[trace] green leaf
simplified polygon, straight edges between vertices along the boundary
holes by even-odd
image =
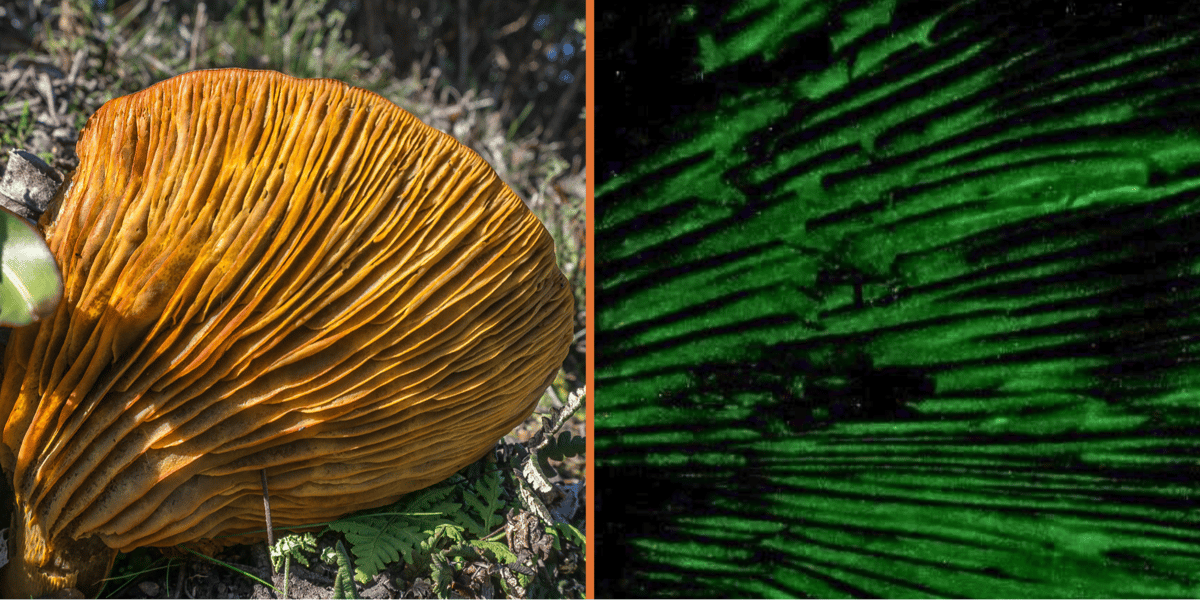
[[[464,511],[461,505],[446,501],[462,478],[455,476],[435,486],[410,494],[393,505],[373,514],[353,515],[331,523],[328,528],[344,534],[356,559],[355,579],[361,583],[368,582],[388,565],[403,559],[406,564],[415,564],[425,560],[441,539],[462,541],[463,526],[452,522],[448,516],[461,518]]]
[[[431,577],[434,588],[439,598],[445,598],[449,597],[449,589],[453,579],[453,567],[447,559],[440,554],[436,554],[431,557]]]
[[[582,532],[572,524],[559,522],[554,524],[554,528],[556,531],[581,548],[585,548],[585,538]]]
[[[465,528],[457,524],[447,522],[438,525],[434,530],[425,532],[429,534],[428,539],[430,542],[435,543],[444,539],[462,543],[465,539],[463,535]]]
[[[328,564],[337,566],[337,574],[333,588],[333,595],[334,599],[351,598],[357,598],[357,593],[350,573],[353,568],[352,562],[342,542],[339,539],[334,548],[326,548],[322,553],[322,560]]]
[[[470,544],[477,549],[481,554],[490,553],[495,560],[503,564],[512,564],[517,562],[518,558],[505,543],[497,542],[493,542],[478,540],[474,540]]]
[[[8,210],[0,208],[0,218],[4,222],[0,229],[0,325],[18,327],[30,324],[53,314],[61,298],[63,286],[60,272],[53,256],[39,232],[25,220]]]
[[[411,537],[414,532],[401,528],[392,528],[393,520],[369,519],[346,519],[330,524],[331,528],[343,533],[351,545],[351,550],[356,558],[355,579],[362,583],[368,582],[377,573],[384,569],[386,565],[399,560],[402,549],[410,547],[416,540]]]
[[[586,452],[586,438],[575,435],[570,431],[563,431],[544,448],[539,451],[539,457],[543,457],[559,461],[572,457],[582,455]]]
[[[465,525],[476,537],[485,537],[501,523],[501,517],[498,513],[503,509],[504,504],[500,497],[502,488],[500,475],[498,471],[492,470],[480,478],[472,490],[464,490],[464,504],[478,514],[481,519],[477,520],[464,512],[457,515],[458,521]]]
[[[279,570],[289,556],[307,567],[311,564],[303,552],[315,552],[317,541],[313,533],[287,535],[279,539],[274,546],[270,547],[271,560],[276,571]]]

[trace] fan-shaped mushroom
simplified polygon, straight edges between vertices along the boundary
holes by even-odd
[[[478,155],[377,95],[333,80],[302,80],[271,72],[230,69],[188,73],[108,103],[89,120],[78,141],[80,164],[63,196],[40,223],[63,271],[64,299],[52,318],[15,332],[5,353],[0,412],[5,418],[0,459],[15,488],[14,561],[5,568],[3,592],[8,597],[43,594],[71,586],[93,594],[117,549],[169,544],[263,529],[260,471],[267,471],[275,525],[313,523],[394,501],[399,495],[436,483],[484,454],[504,434],[529,415],[560,364],[571,340],[573,298],[554,259],[553,240],[537,219]]]

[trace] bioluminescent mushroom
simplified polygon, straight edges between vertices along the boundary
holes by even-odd
[[[594,378],[597,546],[597,597],[882,597],[1200,597],[1200,317],[1200,106],[1200,4],[1107,1],[911,0],[756,2],[719,1],[680,5],[666,22],[662,10],[611,14],[596,21],[625,42],[601,48],[629,109],[601,112],[596,145],[602,179],[596,182],[596,345],[605,351]]]

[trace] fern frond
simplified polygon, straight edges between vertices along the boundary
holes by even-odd
[[[539,455],[551,459],[560,461],[572,457],[584,455],[586,451],[586,438],[575,435],[570,431],[563,431],[556,437],[543,449],[539,451]]]
[[[445,512],[452,511],[457,507],[453,503],[445,502],[448,497],[456,490],[456,485],[466,480],[462,476],[456,474],[442,483],[411,494],[402,499],[395,505],[400,511],[416,513],[421,512]]]
[[[325,563],[337,566],[337,573],[333,588],[333,595],[334,599],[353,598],[358,598],[351,573],[354,567],[349,555],[340,539],[333,548],[325,548],[322,554],[322,559]]]
[[[502,487],[499,472],[491,471],[483,476],[476,484],[472,490],[464,490],[463,500],[465,505],[479,515],[480,519],[476,520],[464,511],[456,515],[458,521],[478,537],[485,537],[500,524],[502,519],[498,513],[504,509],[504,503],[500,498]]]
[[[512,564],[517,562],[518,558],[507,545],[501,542],[492,542],[480,540],[474,540],[469,543],[482,555],[486,555],[486,553],[490,553],[494,560],[503,564]]]
[[[502,542],[480,540],[504,524],[504,514],[518,502],[504,495],[505,487],[518,485],[516,476],[492,464],[478,463],[437,485],[409,494],[397,502],[376,512],[350,516],[328,524],[328,530],[342,533],[354,558],[350,574],[354,581],[366,584],[389,565],[401,560],[420,571],[432,569],[435,589],[440,596],[446,596],[456,566],[449,558],[462,554],[461,559],[493,561],[505,565],[517,564],[517,556]],[[546,445],[552,456],[572,456],[583,449],[575,447],[584,439],[564,434]],[[525,463],[537,456],[526,453]],[[513,580],[521,586],[528,585],[528,581]],[[332,557],[332,551],[327,549],[324,553]],[[456,494],[462,488],[461,500]],[[515,481],[505,482],[510,475]]]
[[[569,523],[563,522],[555,522],[553,530],[547,530],[553,535],[560,534],[568,540],[577,545],[581,550],[586,548],[585,540],[584,536],[580,530]]]
[[[292,534],[280,538],[270,549],[270,555],[274,569],[278,571],[289,557],[308,567],[310,562],[303,552],[315,552],[317,548],[315,535],[311,533],[305,533],[300,535]]]
[[[439,554],[436,554],[431,557],[431,577],[434,588],[439,598],[445,598],[449,597],[449,590],[450,586],[453,581],[453,567],[447,558]]]
[[[462,517],[463,506],[448,499],[465,479],[460,475],[456,475],[442,483],[411,494],[379,513],[353,516],[328,524],[329,529],[343,533],[357,562],[355,580],[365,584],[388,565],[397,562],[402,556],[406,564],[416,564],[429,554],[441,534],[461,541],[463,526],[452,522],[448,516]]]
[[[406,555],[406,562],[413,563],[433,554],[438,544],[443,540],[447,540],[453,543],[462,543],[465,539],[463,535],[464,529],[461,525],[447,522],[436,526],[433,530],[423,532],[426,536],[413,548],[418,552],[414,555]]]
[[[394,527],[401,518],[393,517],[386,519],[354,518],[341,520],[330,524],[330,528],[343,533],[350,544],[354,555],[358,559],[355,579],[362,583],[366,583],[389,564],[399,560],[401,552],[415,543],[419,543],[418,533],[404,527]]]
[[[557,470],[550,464],[549,460],[561,461],[569,457],[580,456],[586,452],[586,438],[574,435],[571,431],[563,431],[556,437],[550,438],[543,448],[536,451],[539,465],[548,477],[557,477]]]

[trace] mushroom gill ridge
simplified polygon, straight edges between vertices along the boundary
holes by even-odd
[[[92,593],[109,566],[96,567],[95,553],[238,534],[262,527],[260,470],[268,472],[276,526],[317,522],[385,503],[443,479],[484,454],[499,438],[529,415],[564,358],[572,333],[573,298],[555,261],[553,240],[537,219],[479,156],[376,94],[332,80],[301,80],[273,72],[229,69],[187,73],[104,105],[89,121],[77,143],[80,165],[57,206],[40,223],[64,274],[63,301],[52,318],[14,332],[6,350],[0,409],[5,418],[0,458],[16,492],[15,557],[3,576],[6,595],[40,594],[73,586]]]

